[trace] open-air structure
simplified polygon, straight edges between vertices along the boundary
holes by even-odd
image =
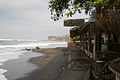
[[[106,67],[108,71],[108,65],[112,72],[116,74],[116,80],[120,80],[120,70],[117,70],[119,66],[120,69],[120,59],[117,60],[117,62],[113,61],[111,61],[120,57],[120,12],[118,11],[111,11],[113,12],[109,12],[104,18],[99,18],[99,15],[95,16],[93,12],[93,15],[94,19],[91,17],[86,23],[84,19],[69,19],[64,21],[64,26],[70,27],[74,27],[70,30],[70,37],[72,38],[76,36],[77,36],[81,37],[79,39],[80,43],[79,47],[85,51],[87,55],[97,63],[93,66],[92,73],[94,74],[94,78],[96,76],[100,76],[99,77],[103,74],[108,74],[109,72],[110,71],[105,72]],[[96,65],[98,65],[97,67],[98,71],[94,70]],[[110,66],[109,64],[110,62]],[[115,65],[116,63],[116,67]],[[105,78],[104,80],[106,80]],[[98,72],[98,75],[97,74]],[[110,74],[111,76],[111,73]]]

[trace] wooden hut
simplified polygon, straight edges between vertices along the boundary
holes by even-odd
[[[120,12],[110,12],[104,17],[102,17],[102,18],[93,14],[93,16],[95,20],[91,21],[85,22],[85,20],[77,19],[69,20],[65,20],[64,22],[64,26],[70,26],[68,27],[78,26],[79,28],[76,27],[76,28],[71,29],[70,33],[71,37],[73,37],[79,35],[80,35],[80,47],[87,52],[87,56],[88,55],[94,60],[99,63],[99,62],[101,63],[102,62],[106,62],[120,57]],[[117,76],[116,80],[120,80],[117,78],[120,76]],[[81,21],[78,21],[79,20]]]

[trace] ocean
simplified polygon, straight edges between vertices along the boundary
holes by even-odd
[[[5,65],[4,64],[5,62],[11,60],[20,58],[20,57],[25,55],[27,53],[31,53],[33,57],[37,55],[41,56],[44,54],[39,54],[41,53],[34,55],[34,53],[30,51],[26,51],[25,48],[31,48],[31,49],[36,47],[43,48],[48,48],[63,47],[67,47],[67,43],[65,42],[52,42],[48,41],[50,42],[46,41],[32,40],[25,40],[15,39],[17,40],[13,39],[0,39],[0,66]],[[4,73],[8,71],[4,69],[3,69],[0,67],[0,80],[7,80],[7,79],[4,74]]]

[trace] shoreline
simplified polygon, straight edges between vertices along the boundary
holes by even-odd
[[[47,64],[49,64],[50,62],[53,61],[55,57],[60,56],[60,55],[63,55],[64,53],[63,51],[66,51],[67,48],[64,47],[57,47],[57,48],[43,48],[43,49],[32,49],[33,52],[38,52],[38,53],[42,53],[46,55],[35,57],[29,59],[29,62],[33,63],[34,64],[37,65],[38,67],[41,67],[41,68],[47,65]],[[39,62],[39,61],[41,61]],[[41,63],[40,63],[41,62]]]
[[[29,59],[29,63],[30,62],[38,67],[37,69],[29,73],[28,72],[28,76],[23,78],[15,79],[18,80],[55,80],[59,79],[63,71],[63,68],[67,67],[67,57],[68,59],[67,55],[63,54],[66,53],[68,50],[68,48],[64,47],[60,47],[56,48],[52,48],[36,49],[32,49],[33,52],[37,52],[41,53],[46,54],[46,55],[35,57]]]
[[[32,71],[37,69],[38,67],[30,62],[29,63],[29,59],[33,57],[41,56],[44,54],[39,53],[35,53],[35,51],[33,55],[33,52],[28,52],[30,53],[25,53],[25,54],[20,56],[19,58],[11,60],[9,60],[5,62],[4,61],[4,65],[0,66],[1,69],[6,70],[8,71],[2,74],[3,75],[4,75],[6,79],[4,80],[8,79],[6,80],[14,80],[18,78],[27,76],[27,72],[28,73]]]
[[[29,60],[27,61],[21,62],[21,60],[20,59],[21,65],[21,67],[18,63],[13,63],[17,61],[17,60],[13,60],[13,62],[11,61],[14,65],[11,65],[16,69],[11,71],[13,72],[15,73],[13,74],[11,73],[7,73],[13,76],[11,77],[14,77],[19,76],[19,77],[14,79],[10,78],[8,79],[7,77],[7,80],[69,80],[86,79],[84,78],[89,79],[89,68],[91,64],[92,61],[89,58],[85,53],[85,52],[81,50],[78,48],[73,47],[69,49],[70,48],[63,47],[60,47],[56,48],[52,48],[36,49],[32,49],[34,54],[34,52],[41,53],[46,54],[46,55],[34,57],[29,58]],[[33,65],[37,67],[37,68],[33,70],[28,72],[29,71],[24,71],[27,69],[31,67],[29,65],[26,65],[28,66],[23,68],[23,67],[26,63],[25,62],[31,63]],[[78,57],[74,57],[77,56],[78,56],[79,53],[79,56],[80,64],[74,64],[77,62],[73,61],[79,58]],[[19,71],[22,73],[23,72],[27,72],[21,75],[21,76],[17,74],[15,74],[16,73]],[[68,56],[71,56],[71,58],[69,57],[68,59]],[[69,61],[67,60],[71,59],[71,61]],[[9,67],[10,67],[9,63],[8,66]],[[33,67],[31,65],[32,69]],[[72,56],[73,54],[74,56]],[[9,70],[7,71],[9,72]],[[18,71],[16,71],[17,69]]]

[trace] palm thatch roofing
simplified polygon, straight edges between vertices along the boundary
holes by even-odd
[[[75,27],[71,29],[70,32],[70,37],[72,38],[76,36],[79,36],[80,35],[79,30],[80,32],[80,27]]]
[[[107,33],[111,33],[116,35],[120,35],[120,11],[109,11],[107,12],[103,15],[99,14],[101,15],[97,15],[96,13],[92,13],[94,14],[92,15],[95,20],[94,22],[85,22],[85,20],[83,19],[73,19],[65,20],[64,22],[64,26],[79,26],[80,28],[79,29],[81,34],[83,34],[87,32],[91,32],[91,33],[96,35],[102,32]],[[74,31],[75,33],[75,30],[71,30],[72,35],[73,33]],[[78,33],[76,30],[76,35]]]
[[[90,32],[92,34],[97,35],[102,32],[103,32],[101,28],[99,26],[98,28],[95,22],[86,22],[84,26],[80,28],[80,34],[86,34],[84,33]]]
[[[79,32],[81,33],[79,34],[83,34],[87,32],[90,28],[88,24],[87,24],[81,28]]]
[[[64,26],[70,27],[75,26],[83,26],[85,21],[83,20],[85,19],[69,19],[64,21]]]
[[[80,30],[80,33],[83,34],[87,32],[87,31],[92,33],[93,34],[97,35],[98,34],[102,32],[107,33],[105,34],[111,33],[116,35],[120,35],[120,11],[109,11],[111,12],[106,12],[106,14],[102,15],[101,14],[99,15],[95,14],[97,13],[93,14],[93,16],[95,20],[94,22],[86,22],[84,26],[84,28],[83,26]]]

